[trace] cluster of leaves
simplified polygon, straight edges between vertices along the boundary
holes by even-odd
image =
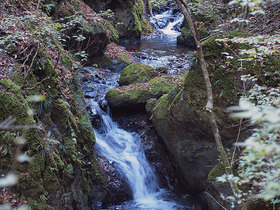
[[[62,24],[58,23],[54,23],[50,17],[46,16],[41,13],[35,13],[25,12],[25,15],[19,16],[11,15],[1,19],[0,24],[3,30],[7,35],[0,37],[0,46],[7,46],[4,48],[8,49],[10,48],[19,42],[27,42],[31,40],[35,43],[43,43],[44,45],[52,47],[53,46],[51,38],[51,33],[61,41],[66,41],[62,37],[60,32],[58,31],[62,28]]]
[[[167,2],[167,0],[151,0],[151,4],[152,3],[154,7],[159,8]]]
[[[113,11],[111,9],[107,9],[109,10],[103,11],[102,10],[97,14],[100,16],[105,19],[112,20],[113,19],[115,15]]]
[[[246,95],[241,98],[238,106],[229,108],[229,111],[232,112],[231,117],[238,119],[248,119],[253,127],[251,136],[242,143],[237,143],[236,146],[242,147],[242,153],[236,161],[238,166],[236,175],[223,175],[217,178],[217,181],[224,182],[233,181],[242,189],[238,195],[225,197],[222,195],[223,198],[230,201],[233,208],[236,203],[240,204],[242,200],[254,200],[261,199],[269,202],[274,205],[280,203],[280,87],[276,87],[274,82],[274,87],[270,87],[256,84],[248,91]],[[227,46],[234,44],[240,47],[237,53],[232,51],[234,55],[230,56],[225,52],[228,64],[236,56],[242,66],[236,69],[243,72],[246,68],[242,65],[244,61],[257,64],[262,67],[261,73],[277,83],[280,73],[279,68],[272,71],[266,71],[266,62],[270,59],[279,59],[280,51],[280,37],[278,33],[273,35],[264,35],[218,39],[216,42],[223,43]],[[238,4],[251,11],[251,15],[263,12],[259,5],[265,4],[265,1],[259,0],[237,0],[230,2],[230,5],[234,4]],[[242,75],[241,80],[245,83],[249,81],[255,83],[261,84],[255,76],[247,75]],[[247,19],[233,19],[232,22],[246,23],[249,24]]]
[[[261,35],[257,35],[259,36],[239,37],[235,37],[231,39],[227,38],[221,39],[217,39],[218,42],[224,42],[222,43],[228,42],[240,44],[246,44],[251,46],[250,49],[244,49],[240,50],[240,55],[246,55],[249,57],[245,60],[250,61],[254,59],[259,61],[263,61],[267,55],[274,55],[279,53],[280,41],[280,35],[265,35],[267,36]]]
[[[197,2],[192,2],[188,4],[190,8],[195,16],[204,16],[205,18],[210,20],[213,21],[213,20],[216,21],[219,19],[219,12],[215,4],[214,3],[210,3],[207,1],[199,1]]]
[[[10,54],[17,53],[13,50],[19,45],[21,51],[24,51],[29,47],[34,45],[51,48],[55,48],[55,44],[53,38],[63,44],[65,44],[67,39],[71,38],[64,35],[64,31],[68,30],[69,28],[81,23],[83,19],[83,16],[77,15],[67,17],[67,20],[61,19],[55,21],[50,17],[47,16],[42,13],[34,11],[36,12],[24,12],[23,16],[10,15],[0,20],[0,24],[4,32],[5,30],[5,36],[0,36],[0,50],[4,51]],[[87,60],[87,53],[78,49],[79,52],[73,53],[73,58],[78,61],[75,64],[74,68],[78,68],[81,64]],[[86,38],[82,34],[78,35],[74,35],[73,38],[79,42],[83,42]],[[27,47],[25,50],[24,46]]]
[[[234,65],[234,60],[236,57],[241,66],[236,70],[243,72],[254,72],[258,78],[262,77],[262,82],[266,84],[272,84],[275,86],[279,82],[280,70],[270,64],[274,59],[276,64],[276,60],[280,58],[280,35],[276,34],[274,35],[263,35],[243,37],[226,38],[220,39],[216,39],[217,42],[226,46],[230,46],[232,44],[239,47],[236,52],[234,52],[232,56],[230,54],[225,52],[226,58],[227,59],[226,63],[227,65],[231,64]],[[257,65],[256,69],[246,69],[245,63],[252,65]],[[255,82],[257,78],[251,78],[251,82],[253,81]],[[270,81],[263,81],[268,79]]]
[[[2,188],[4,193],[5,194],[1,195],[1,201],[5,204],[1,205],[0,204],[0,209],[10,210],[14,208],[9,204],[11,204],[15,206],[21,205],[21,206],[17,208],[20,210],[28,210],[32,209],[29,206],[25,205],[26,201],[22,200],[21,198],[19,202],[18,200],[15,193],[11,193],[6,189],[17,184],[19,180],[19,179],[16,173],[18,163],[24,163],[29,162],[31,161],[31,157],[27,155],[28,154],[22,152],[22,148],[23,148],[26,142],[26,140],[22,137],[23,135],[21,136],[15,136],[14,144],[16,145],[16,150],[11,170],[4,176],[0,178],[0,188]],[[8,134],[6,131],[9,130],[18,129],[22,129],[24,134],[28,129],[36,127],[34,125],[30,125],[16,126],[12,124],[16,121],[10,117],[4,121],[0,123],[0,130],[3,130],[4,136]],[[45,96],[41,95],[35,95],[27,98],[28,101],[33,102],[39,102],[45,100]],[[28,111],[28,115],[33,117],[34,112],[31,108]]]
[[[230,108],[229,110],[234,112],[231,117],[238,118],[249,119],[255,127],[251,136],[242,143],[238,143],[238,145],[244,148],[243,153],[238,160],[238,176],[232,176],[225,175],[218,177],[218,181],[224,182],[230,179],[240,185],[247,184],[246,191],[244,190],[239,196],[240,198],[261,199],[266,201],[270,200],[271,204],[280,203],[279,197],[280,195],[280,92],[279,88],[269,88],[256,85],[249,92],[248,96],[241,99],[238,106]],[[229,197],[228,199],[235,201],[234,198]]]

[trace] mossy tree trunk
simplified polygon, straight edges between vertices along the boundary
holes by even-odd
[[[200,64],[201,69],[203,73],[207,91],[207,103],[205,108],[208,114],[209,122],[211,125],[218,152],[219,152],[226,174],[232,174],[232,170],[226,153],[223,145],[217,123],[215,119],[213,99],[213,94],[212,85],[210,80],[204,55],[199,35],[196,24],[193,18],[192,12],[188,5],[189,1],[187,0],[175,0],[180,9],[184,15],[185,18],[194,37],[196,44],[198,57]],[[241,193],[236,183],[230,180],[229,180],[232,191],[236,199],[239,199],[238,195]],[[243,210],[247,209],[245,204],[242,200],[241,209]]]

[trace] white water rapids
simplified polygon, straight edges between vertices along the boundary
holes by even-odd
[[[95,130],[96,138],[96,151],[108,160],[108,161],[113,162],[119,172],[121,172],[125,177],[132,192],[133,200],[122,205],[115,209],[150,209],[157,210],[180,209],[185,209],[187,208],[168,198],[170,195],[167,190],[160,188],[158,182],[155,171],[147,160],[145,155],[141,138],[137,134],[126,131],[118,127],[117,123],[113,122],[109,115],[100,109],[100,108],[96,102],[91,103],[92,112],[100,115],[102,119],[103,133],[100,133]]]

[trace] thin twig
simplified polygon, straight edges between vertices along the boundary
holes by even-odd
[[[34,56],[33,56],[29,69],[28,69],[24,78],[23,84],[24,83],[25,85],[26,80],[33,65],[35,59],[38,53],[39,47],[40,46],[38,43],[37,49]]]
[[[39,0],[37,6],[36,10],[38,10],[40,6],[41,0]]]
[[[47,77],[43,79],[39,82],[37,82],[35,86],[30,88],[23,88],[26,90],[33,90],[34,89],[46,80],[50,79],[52,77],[50,76],[48,77]]]
[[[29,59],[29,58],[33,51],[33,47],[32,49],[28,55],[27,56],[25,60],[22,65],[21,65],[19,69],[23,68],[26,63]]]
[[[215,199],[212,195],[205,191],[204,192],[204,193],[214,200],[219,206],[225,210],[227,210],[227,208],[226,208]]]
[[[234,161],[234,159],[237,147],[237,142],[239,141],[240,133],[241,133],[242,121],[243,120],[241,117],[239,124],[239,128],[236,140],[234,145],[234,149],[231,160],[231,164],[230,167],[232,168]]]

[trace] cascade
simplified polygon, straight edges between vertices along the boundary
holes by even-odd
[[[113,162],[117,170],[124,175],[132,192],[133,200],[123,204],[118,208],[123,209],[152,209],[156,210],[173,209],[186,209],[186,207],[171,199],[172,195],[168,190],[160,188],[158,182],[155,171],[146,158],[140,136],[135,133],[128,132],[120,128],[117,123],[113,122],[110,116],[102,110],[97,103],[92,101],[91,106],[92,112],[97,114],[102,118],[101,129],[95,130],[96,138],[96,151],[108,160],[108,161]]]
[[[108,112],[106,113],[101,109],[96,101],[98,97],[86,99],[87,104],[91,109],[91,113],[97,116],[101,119],[97,128],[95,128],[96,141],[95,148],[98,154],[103,157],[113,165],[115,170],[124,177],[130,189],[133,199],[125,202],[119,205],[115,205],[105,209],[138,210],[146,209],[150,210],[191,209],[202,209],[192,201],[188,196],[178,195],[171,190],[160,187],[158,179],[155,170],[149,162],[146,157],[143,143],[141,138],[138,134],[121,129],[117,123],[113,121]],[[187,66],[191,64],[191,54],[185,55],[185,50],[179,55],[176,46],[176,36],[180,33],[174,29],[183,22],[183,16],[181,13],[174,15],[172,9],[163,13],[153,16],[151,20],[154,24],[158,26],[158,32],[161,33],[141,40],[139,51],[148,54],[149,59],[140,59],[138,62],[145,64],[152,65],[153,67],[164,66],[170,63],[170,59],[181,57]],[[110,89],[117,86],[116,81],[118,77],[117,73],[112,73],[110,79],[106,78],[106,83],[99,82],[90,86],[95,87],[95,92],[101,90],[100,104],[105,104],[104,94]],[[85,95],[93,95],[86,91]],[[126,44],[125,48],[130,48]]]

